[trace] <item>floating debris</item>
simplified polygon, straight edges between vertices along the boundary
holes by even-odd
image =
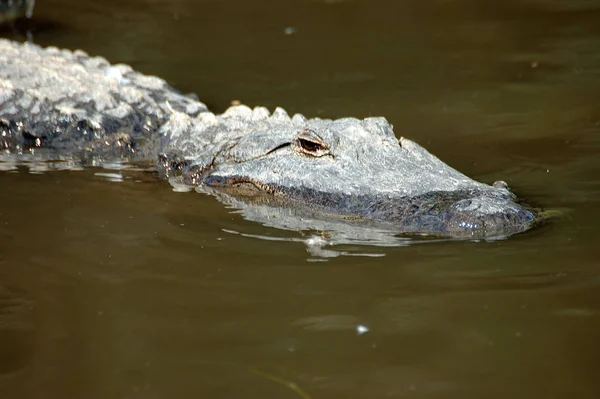
[[[356,330],[356,331],[358,335],[362,335],[370,331],[368,327],[364,325],[357,325]]]

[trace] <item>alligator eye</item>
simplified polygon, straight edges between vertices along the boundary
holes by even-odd
[[[295,150],[303,154],[315,157],[320,157],[326,155],[331,155],[329,150],[321,138],[314,132],[308,129],[304,129],[297,137],[294,142],[294,146]]]
[[[301,146],[304,151],[315,153],[319,151],[323,151],[327,149],[324,146],[319,143],[300,138],[298,140],[299,145]]]

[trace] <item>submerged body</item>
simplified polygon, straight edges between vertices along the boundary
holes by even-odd
[[[105,59],[89,57],[81,51],[73,52],[0,41],[0,149],[16,162],[28,156],[49,161],[68,159],[92,165],[119,159],[156,162],[159,174],[177,184],[204,187],[220,193],[276,206],[305,208],[307,213],[350,220],[361,220],[386,225],[398,232],[472,238],[502,237],[529,229],[535,218],[534,214],[519,203],[503,181],[491,186],[474,181],[450,167],[412,141],[396,138],[391,125],[383,118],[325,120],[297,115],[291,117],[280,107],[271,114],[264,108],[233,107],[221,115],[213,115],[204,105],[193,98],[179,94],[160,79],[139,74],[125,66],[111,66]]]

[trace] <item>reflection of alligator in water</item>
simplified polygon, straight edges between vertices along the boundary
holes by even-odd
[[[0,40],[0,145],[10,162],[74,160],[84,165],[98,165],[120,159],[136,162],[156,160],[160,175],[170,179],[173,183],[204,187],[251,202],[304,209],[309,214],[352,220],[372,221],[400,232],[462,237],[500,237],[526,230],[533,223],[534,214],[519,204],[502,181],[490,186],[474,181],[445,164],[411,140],[395,138],[391,125],[383,118],[325,120],[297,115],[290,117],[280,107],[271,114],[264,108],[233,107],[221,115],[214,115],[201,103],[190,97],[179,94],[160,79],[142,75],[123,65],[112,66],[103,58],[92,58],[80,51],[73,52]]]

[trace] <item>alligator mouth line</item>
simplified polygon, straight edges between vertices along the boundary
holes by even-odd
[[[303,209],[306,213],[316,217],[320,217],[350,221],[364,221],[371,220],[362,214],[341,210],[337,212],[333,206],[329,207],[322,204],[313,203],[312,206],[298,198],[292,196],[283,188],[268,184],[261,183],[255,180],[237,176],[227,178],[219,176],[209,176],[204,180],[204,184],[217,193],[233,196],[251,204],[260,205],[265,205],[279,207],[287,207],[292,206]]]
[[[207,186],[226,193],[246,197],[252,197],[264,195],[268,195],[277,196],[281,194],[281,190],[277,189],[271,185],[259,182],[260,181],[239,176],[224,177],[220,176],[213,176],[209,175],[203,179],[203,183]]]

